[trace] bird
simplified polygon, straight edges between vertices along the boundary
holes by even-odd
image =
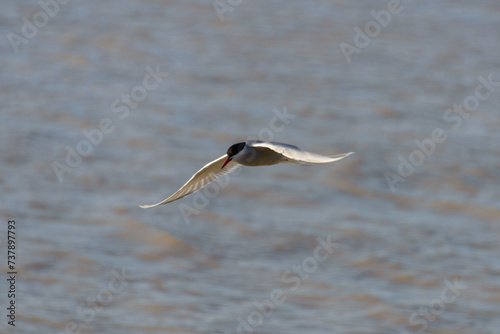
[[[226,154],[210,162],[204,166],[189,179],[179,190],[169,197],[158,203],[150,205],[140,205],[141,208],[150,208],[169,203],[178,200],[199,190],[215,180],[236,170],[241,166],[259,166],[274,165],[280,163],[292,163],[305,165],[331,163],[342,159],[354,153],[352,152],[328,156],[324,156],[319,154],[304,151],[296,146],[284,143],[255,140],[248,140],[248,141],[236,143],[229,147]]]

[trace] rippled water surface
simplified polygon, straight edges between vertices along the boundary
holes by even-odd
[[[369,12],[387,10],[390,1],[232,1],[220,18],[211,1],[74,1],[51,7],[51,17],[34,1],[7,1],[0,12],[1,55],[0,94],[0,162],[2,275],[0,333],[340,333],[500,333],[500,56],[500,4],[496,1],[404,1],[380,27]],[[137,206],[161,201],[179,188],[199,167],[220,156],[235,142],[257,137],[295,144],[306,150],[327,154],[353,151],[357,153],[336,164],[316,166],[283,165],[245,169],[204,192],[146,211]],[[7,324],[7,220],[16,220],[17,317],[15,328]],[[351,45],[348,62],[340,46]],[[29,31],[34,17],[39,27]]]

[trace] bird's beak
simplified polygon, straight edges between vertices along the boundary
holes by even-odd
[[[233,158],[227,157],[221,168],[222,170],[226,165],[226,164],[230,162],[232,159]]]

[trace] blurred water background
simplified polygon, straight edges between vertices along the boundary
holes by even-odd
[[[211,1],[134,1],[130,0],[47,2],[44,11],[37,1],[4,1],[0,15],[0,62],[1,238],[2,270],[0,333],[367,333],[500,333],[500,117],[500,84],[481,85],[485,81],[500,82],[500,3],[496,1],[367,1],[218,1],[219,14]],[[137,205],[155,203],[175,192],[199,167],[223,154],[232,143],[257,137],[294,144],[306,150],[326,154],[355,151],[355,155],[332,165],[312,166],[283,165],[243,169],[221,188],[146,211]],[[14,218],[17,228],[17,327],[7,325],[6,223]],[[458,110],[464,102],[472,112]],[[68,157],[71,149],[85,153]]]

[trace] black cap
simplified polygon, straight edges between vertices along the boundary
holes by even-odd
[[[241,142],[233,145],[227,150],[227,153],[228,157],[232,157],[236,155],[241,151],[243,150],[246,144],[245,142]]]

